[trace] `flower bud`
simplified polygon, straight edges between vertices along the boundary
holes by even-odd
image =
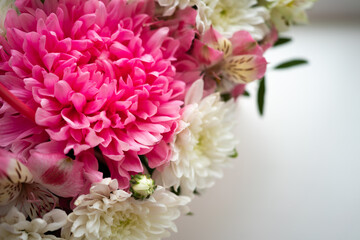
[[[138,174],[131,176],[130,185],[130,192],[132,192],[132,196],[136,199],[144,200],[145,199],[149,198],[154,192],[157,186],[156,186],[154,181],[150,176],[149,174]]]

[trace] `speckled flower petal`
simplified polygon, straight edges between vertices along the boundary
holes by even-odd
[[[238,56],[234,56],[230,57],[224,61],[222,70],[221,75],[224,79],[236,83],[248,83],[255,80],[259,79],[264,76],[266,68],[267,63],[264,57],[255,55],[242,55]]]
[[[33,177],[28,168],[21,163],[21,162],[16,159],[15,155],[5,150],[0,149],[0,207],[8,204],[12,201],[18,197],[22,189],[22,183],[30,183],[33,181]]]

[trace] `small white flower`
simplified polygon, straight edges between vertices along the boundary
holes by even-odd
[[[270,9],[271,15],[271,19],[278,31],[281,32],[288,30],[289,26],[292,24],[300,24],[307,23],[307,17],[306,10],[312,7],[313,3],[317,0],[263,0],[259,3],[266,6]]]
[[[219,94],[213,94],[206,97],[200,101],[201,97],[200,93],[203,88],[203,81],[201,80],[194,83],[187,94],[185,101],[186,106],[182,115],[182,129],[180,129],[172,145],[173,151],[173,155],[169,165],[165,166],[163,170],[156,170],[153,175],[156,183],[165,187],[173,187],[177,190],[181,190],[181,195],[186,195],[192,197],[194,190],[201,191],[210,187],[214,184],[216,179],[222,177],[224,166],[228,165],[229,158],[234,152],[237,142],[233,131],[235,106],[235,103],[231,100],[225,103],[220,100]]]
[[[180,208],[186,205],[191,199],[177,196],[161,187],[158,187],[148,200],[136,200],[132,198],[130,193],[118,189],[118,181],[108,178],[99,183],[94,183],[90,189],[90,193],[86,195],[81,195],[75,202],[76,207],[69,216],[67,226],[63,228],[62,234],[65,239],[83,239],[94,240],[99,239],[106,240],[110,239],[133,240],[143,239],[152,240],[160,239],[170,235],[168,228],[176,232],[176,227],[173,221],[179,217],[181,213]]]
[[[14,7],[14,0],[0,0],[0,35],[1,35],[5,34],[4,23],[6,15],[6,14],[9,9]]]
[[[0,218],[0,239],[15,240],[15,239],[28,240],[58,240],[62,239],[55,236],[46,234],[46,232],[51,231],[55,231],[60,229],[66,224],[67,220],[67,216],[65,212],[59,209],[54,209],[43,216],[43,218],[37,218],[30,221],[27,221],[25,216],[16,207],[12,207],[6,216]]]

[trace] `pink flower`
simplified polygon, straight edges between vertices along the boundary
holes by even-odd
[[[204,35],[201,40],[194,39],[193,53],[195,57],[203,66],[204,77],[206,88],[214,88],[218,87],[220,91],[227,92],[233,92],[235,97],[241,92],[242,86],[237,86],[240,84],[245,84],[263,77],[265,73],[267,62],[263,56],[263,52],[261,48],[248,32],[244,31],[238,31],[229,39],[223,37],[211,27]]]
[[[23,123],[20,129],[10,122],[15,118],[14,113],[1,115],[1,120],[9,123],[8,128],[13,130],[7,134],[11,144],[30,136],[42,134],[45,129],[51,140],[64,143],[63,153],[67,153],[73,148],[75,155],[98,146],[108,161],[110,170],[119,178],[129,179],[129,172],[142,172],[142,166],[137,156],[150,152],[156,144],[166,140],[173,132],[180,116],[179,112],[182,101],[177,100],[184,92],[184,83],[176,78],[176,69],[174,65],[176,52],[190,47],[193,36],[188,35],[178,40],[175,31],[154,21],[154,1],[138,0],[131,1],[123,0],[102,1],[94,0],[73,0],[47,1],[43,3],[39,0],[19,0],[15,3],[21,13],[10,10],[6,16],[5,25],[7,33],[7,42],[1,46],[8,55],[1,58],[0,69],[0,81],[23,102],[36,111],[35,118],[37,126],[19,118]],[[19,132],[29,132],[23,137]],[[4,102],[2,107],[10,107]],[[23,145],[19,148],[27,148]]]
[[[40,184],[55,194],[61,197],[75,197],[81,194],[87,194],[92,183],[101,181],[102,177],[102,173],[97,171],[98,167],[98,163],[95,157],[93,150],[84,151],[77,155],[75,160],[63,154],[63,151],[65,143],[47,142],[38,145],[36,148],[30,151],[31,155],[26,164],[33,175],[34,181]]]

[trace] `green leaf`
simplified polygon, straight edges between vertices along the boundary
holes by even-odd
[[[195,214],[193,212],[189,212],[185,215],[189,216],[193,216]]]
[[[290,60],[282,63],[276,66],[275,69],[282,69],[296,66],[304,64],[307,64],[308,62],[307,60],[303,59],[293,59],[295,60]]]
[[[225,102],[229,101],[232,97],[230,93],[224,93],[220,95],[222,100]]]
[[[261,116],[262,116],[264,111],[265,95],[266,88],[265,83],[265,76],[260,80],[259,85],[257,96],[258,109]]]
[[[287,37],[280,37],[275,43],[273,46],[274,47],[282,45],[288,43],[292,41],[292,39]]]
[[[233,158],[237,158],[238,157],[238,153],[235,147],[233,151],[233,153],[228,157]]]
[[[241,95],[244,96],[249,97],[250,95],[250,93],[249,92],[245,90],[243,94]]]
[[[180,185],[177,190],[172,186],[170,189],[170,191],[178,196],[180,196],[181,192],[181,190]]]

